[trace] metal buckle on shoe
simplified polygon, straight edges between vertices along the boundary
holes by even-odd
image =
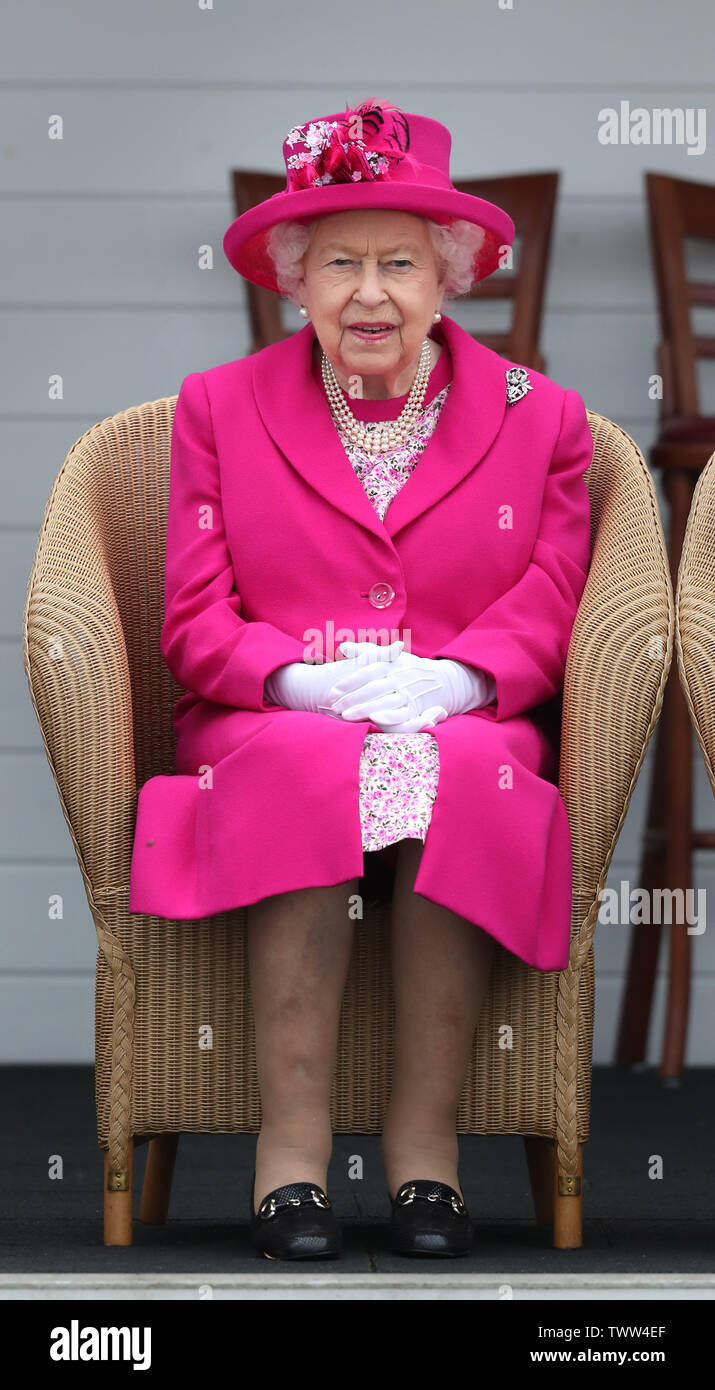
[[[257,1214],[263,1220],[268,1220],[274,1217],[278,1208],[278,1204],[273,1196],[267,1196],[260,1205]],[[318,1206],[325,1209],[331,1206],[330,1200],[315,1188],[311,1187],[310,1191],[313,1202]],[[296,1197],[286,1200],[281,1206],[293,1205],[299,1207],[307,1198]]]
[[[465,1205],[455,1193],[451,1193],[448,1198],[442,1197],[440,1193],[435,1193],[427,1195],[427,1200],[432,1203],[439,1201],[450,1204],[455,1212],[460,1215],[464,1213],[466,1209]]]
[[[456,1214],[463,1215],[466,1211],[466,1206],[456,1193],[451,1193],[447,1196],[438,1191],[425,1194],[427,1201],[432,1203],[441,1202],[447,1205],[451,1205]],[[415,1184],[409,1184],[398,1196],[396,1200],[398,1205],[408,1205],[415,1201],[416,1193]]]

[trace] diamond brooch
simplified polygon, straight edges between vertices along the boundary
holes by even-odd
[[[525,368],[521,367],[513,367],[505,370],[507,393],[507,404],[513,404],[524,397],[527,392],[533,388]]]

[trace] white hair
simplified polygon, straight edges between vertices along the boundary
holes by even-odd
[[[438,269],[438,277],[446,273],[443,296],[450,299],[466,294],[474,282],[474,260],[485,239],[484,229],[469,221],[457,219],[445,226],[425,217],[430,234]],[[279,290],[295,304],[300,305],[298,286],[302,276],[302,263],[319,218],[315,218],[305,223],[289,220],[279,223],[270,230],[267,239],[267,249],[274,263]]]

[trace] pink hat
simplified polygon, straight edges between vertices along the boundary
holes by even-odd
[[[287,175],[287,187],[244,213],[229,226],[222,243],[230,264],[247,280],[278,293],[274,263],[267,249],[267,232],[286,218],[304,221],[345,210],[382,208],[414,213],[444,224],[461,218],[480,226],[486,234],[474,260],[474,283],[488,276],[498,267],[501,248],[512,245],[516,228],[510,216],[496,204],[456,190],[449,177],[450,130],[433,119],[402,111],[386,102],[366,102],[357,108],[313,120],[290,130],[282,146]]]

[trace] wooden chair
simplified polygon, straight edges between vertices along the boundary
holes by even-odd
[[[69,450],[46,505],[27,591],[23,624],[24,660],[30,693],[81,871],[98,938],[95,1025],[98,1142],[105,1154],[104,1243],[131,1245],[133,1146],[150,1140],[140,1215],[145,1222],[165,1221],[178,1135],[182,1132],[258,1132],[261,1117],[242,908],[191,923],[128,913],[128,895],[138,787],[155,774],[174,774],[173,708],[180,691],[162,659],[163,576],[174,396],[129,408],[92,426]],[[587,477],[592,509],[592,560],[570,644],[563,697],[560,785],[573,830],[573,907],[569,966],[562,972],[538,972],[497,944],[491,980],[458,1110],[459,1132],[523,1135],[537,1220],[552,1223],[556,1247],[580,1246],[582,1146],[588,1139],[594,1003],[593,936],[608,868],[658,714],[672,653],[673,604],[664,539],[650,475],[634,442],[612,421],[588,412],[596,446]],[[392,995],[388,951],[389,900],[367,896],[364,919],[357,927],[342,1013],[330,1116],[335,1133],[379,1133],[390,1084]],[[217,1044],[211,1051],[198,1047],[199,1027],[211,1022]],[[514,1027],[512,1049],[497,1045],[505,1019]]]
[[[287,301],[272,291],[258,286],[244,279],[247,296],[252,337],[249,355],[289,336],[291,331],[284,326],[284,312]],[[285,176],[244,169],[234,169],[231,174],[231,180],[236,218],[252,207],[285,189]]]
[[[510,215],[515,225],[518,254],[516,269],[510,272],[499,270],[476,286],[459,300],[511,300],[513,307],[510,326],[503,332],[473,334],[480,342],[514,361],[544,373],[546,364],[539,347],[543,306],[549,266],[553,223],[559,184],[558,170],[515,175],[456,181],[457,190],[494,202]]]
[[[541,371],[545,371],[545,360],[538,347],[559,177],[558,171],[543,172],[454,182],[458,190],[493,201],[507,211],[514,221],[519,242],[518,268],[513,272],[499,271],[478,284],[458,301],[505,299],[511,301],[513,307],[509,329],[502,332],[473,334],[479,341],[513,360]],[[256,286],[247,281],[246,286],[252,335],[250,353],[289,336],[283,317],[285,301],[271,291]],[[283,189],[286,183],[282,176],[252,170],[234,169],[231,176],[236,217]]]
[[[715,283],[687,279],[684,241],[686,237],[715,238],[715,186],[652,173],[646,175],[650,231],[662,336],[657,348],[657,368],[663,382],[659,434],[651,453],[652,468],[662,470],[662,486],[669,505],[669,553],[672,585],[675,589],[684,536],[698,476],[715,448],[715,419],[701,414],[696,371],[697,358],[715,358],[715,337],[696,334],[691,323],[691,309],[697,305],[715,307]],[[673,676],[665,693],[663,716],[657,736],[639,880],[650,899],[658,886],[685,893],[692,887],[692,856],[695,849],[715,849],[714,832],[693,828],[692,735],[688,707],[680,682]],[[618,1063],[640,1063],[644,1061],[662,933],[661,923],[642,923],[633,927],[615,1058]],[[685,922],[671,925],[668,993],[660,1075],[673,1081],[682,1074],[687,1036],[691,966],[691,941]]]

